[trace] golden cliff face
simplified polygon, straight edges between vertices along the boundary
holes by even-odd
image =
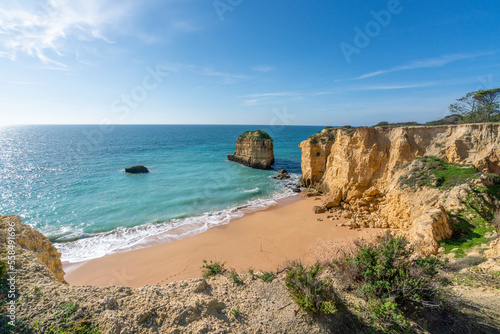
[[[228,160],[240,163],[253,168],[262,169],[270,169],[274,162],[273,145],[273,141],[264,131],[256,130],[258,131],[247,132],[237,138],[236,151],[234,155],[228,155]]]
[[[0,242],[4,245],[8,244],[8,238],[12,237],[15,242],[16,265],[26,266],[25,259],[19,256],[22,252],[19,248],[25,249],[29,250],[32,255],[36,256],[37,260],[48,270],[48,274],[60,282],[65,283],[64,276],[65,274],[60,259],[61,255],[48,239],[38,231],[22,223],[22,220],[17,216],[12,215],[8,216],[0,216]],[[0,252],[3,258],[7,259],[7,254]]]
[[[325,192],[328,196],[324,204],[330,207],[340,205],[345,209],[352,212],[354,221],[361,226],[404,229],[410,237],[418,236],[426,245],[428,252],[435,252],[438,246],[437,241],[451,237],[450,219],[446,212],[459,206],[461,193],[457,190],[444,194],[437,189],[426,187],[419,189],[402,188],[398,179],[409,170],[407,164],[422,156],[435,156],[451,163],[472,165],[481,172],[500,174],[500,124],[466,124],[461,125],[428,127],[403,127],[390,129],[360,128],[351,134],[338,130],[332,140],[324,142],[325,134],[319,134],[317,138],[311,138],[301,143],[302,155],[302,185],[312,186]]]

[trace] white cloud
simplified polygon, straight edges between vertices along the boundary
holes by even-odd
[[[126,14],[130,6],[125,1],[111,5],[109,0],[25,0],[23,1],[11,1],[6,4],[2,4],[0,11],[0,57],[7,57],[14,60],[21,54],[32,56],[45,64],[62,68],[66,67],[63,60],[56,58],[64,58],[68,52],[68,44],[96,40],[100,40],[112,43],[105,35],[105,31],[108,27],[118,23]],[[70,53],[75,53],[74,49],[70,49]]]
[[[294,92],[290,91],[291,92],[286,92],[264,93],[256,93],[242,96],[238,97],[243,99],[243,104],[246,106],[252,106],[266,104],[273,104],[277,102],[274,98],[283,97],[296,98],[302,98],[303,94],[298,92]]]
[[[423,68],[430,68],[441,67],[453,62],[461,60],[474,58],[476,57],[494,54],[494,52],[487,53],[463,54],[447,55],[437,58],[425,59],[413,61],[405,65],[397,66],[392,68],[376,71],[369,73],[365,74],[355,78],[357,80],[364,79],[390,73],[408,70]]]

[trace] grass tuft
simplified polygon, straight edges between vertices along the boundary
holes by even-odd
[[[264,271],[257,275],[255,276],[265,282],[271,282],[276,278],[276,274],[272,272],[268,272]]]
[[[204,270],[203,276],[206,278],[220,274],[224,273],[226,270],[224,267],[225,263],[216,262],[210,261],[210,263],[209,263],[205,260],[203,261],[204,265],[202,267]]]

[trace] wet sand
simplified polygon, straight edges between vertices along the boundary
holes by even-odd
[[[138,287],[150,284],[162,284],[185,279],[202,277],[203,260],[224,262],[227,269],[234,269],[238,272],[245,272],[252,267],[257,272],[261,270],[268,271],[276,271],[294,260],[298,260],[307,265],[326,260],[341,248],[347,246],[355,238],[369,238],[378,231],[373,229],[353,230],[339,225],[346,220],[329,220],[330,213],[314,214],[313,207],[322,203],[318,199],[296,196],[278,201],[278,205],[267,209],[247,214],[224,225],[185,239],[131,251],[109,255],[104,257],[74,264],[64,263],[67,282],[73,285],[95,285],[99,286],[120,285]]]

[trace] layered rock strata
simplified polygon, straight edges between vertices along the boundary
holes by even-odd
[[[262,169],[270,169],[274,163],[273,142],[272,138],[265,132],[260,130],[254,131],[247,131],[237,138],[236,149],[236,153],[228,156],[228,160],[236,162],[253,168]]]

